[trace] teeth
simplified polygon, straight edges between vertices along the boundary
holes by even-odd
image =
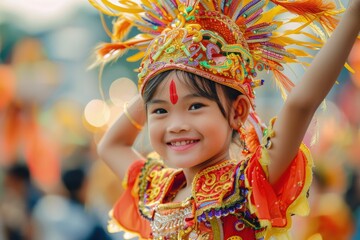
[[[172,142],[171,143],[172,146],[182,146],[196,142],[193,140],[185,140],[187,141]]]

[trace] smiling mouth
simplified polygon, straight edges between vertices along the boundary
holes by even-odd
[[[173,141],[166,144],[172,147],[184,147],[189,146],[195,143],[199,142],[199,140],[184,140],[180,141]]]

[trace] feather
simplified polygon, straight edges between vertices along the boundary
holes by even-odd
[[[140,51],[139,52],[131,56],[126,59],[128,62],[135,62],[140,60],[144,57],[145,53],[146,52]]]
[[[134,14],[144,12],[144,10],[138,5],[140,4],[130,1],[118,1],[120,5],[117,5],[107,0],[89,0],[90,3],[97,9],[101,12],[107,15],[112,16],[118,16],[124,13],[130,13]]]
[[[293,0],[289,1],[283,0],[270,0],[275,4],[284,7],[284,8],[293,13],[299,15],[313,15],[322,14],[329,11],[333,10],[336,7],[334,3],[326,3],[321,0]]]
[[[275,82],[279,89],[281,93],[282,98],[285,100],[287,96],[287,92],[290,92],[293,87],[294,87],[294,83],[285,75],[281,72],[276,69],[273,70],[273,71],[275,79]]]
[[[117,58],[122,56],[128,49],[128,45],[125,43],[119,42],[115,42],[117,43],[106,43],[100,44],[97,51],[97,55],[99,59],[101,59],[102,62],[108,62],[113,60]]]
[[[101,63],[107,63],[111,61],[115,60],[124,55],[128,50],[132,49],[136,49],[143,50],[144,46],[146,46],[153,38],[153,37],[147,34],[138,34],[138,35],[124,42],[103,43],[98,46],[96,52],[97,59],[95,63],[90,66],[90,68],[94,67],[100,64]]]
[[[171,15],[172,19],[175,19],[176,17],[175,9],[176,11],[177,7],[169,0],[163,0],[164,6],[165,10],[166,8],[167,13]]]
[[[288,48],[287,51],[288,52],[298,57],[314,58],[313,57],[313,56],[307,52],[303,50],[299,49],[292,48]]]
[[[333,31],[336,25],[338,20],[333,17],[339,12],[335,12],[336,4],[332,2],[327,3],[321,0],[296,0],[292,1],[278,0],[271,0],[273,3],[283,7],[292,13],[296,14],[303,17],[308,21],[313,21],[315,20],[320,23],[322,27],[324,27],[325,31],[329,33]]]
[[[132,21],[129,20],[124,18],[121,18],[113,24],[113,28],[112,41],[121,41],[125,38],[126,38],[130,31],[131,31],[132,25],[133,27]]]
[[[118,16],[119,13],[112,10],[112,9],[105,5],[100,2],[102,1],[96,0],[89,0],[89,1],[96,9],[102,13],[107,15],[110,16]]]
[[[309,128],[311,127],[312,133],[311,139],[310,141],[310,145],[311,147],[315,145],[318,142],[319,138],[319,130],[318,117],[315,115],[313,118],[313,119]],[[321,104],[325,103],[325,99],[324,102]]]
[[[104,15],[101,11],[100,13],[100,17],[102,25],[105,31],[109,38],[112,38],[112,34],[113,35],[111,31],[109,29],[106,23],[106,21],[104,17]]]

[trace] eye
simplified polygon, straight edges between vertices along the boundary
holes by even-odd
[[[191,105],[189,109],[190,110],[196,110],[201,108],[205,106],[204,104],[200,103],[195,103]]]
[[[156,109],[155,109],[151,112],[154,114],[164,114],[168,112],[164,109],[162,108],[158,108]]]

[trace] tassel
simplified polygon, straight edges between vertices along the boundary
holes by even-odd
[[[260,142],[257,134],[254,127],[252,125],[248,127],[245,141],[246,143],[247,149],[248,149],[250,153],[254,153],[256,149],[260,144]]]

